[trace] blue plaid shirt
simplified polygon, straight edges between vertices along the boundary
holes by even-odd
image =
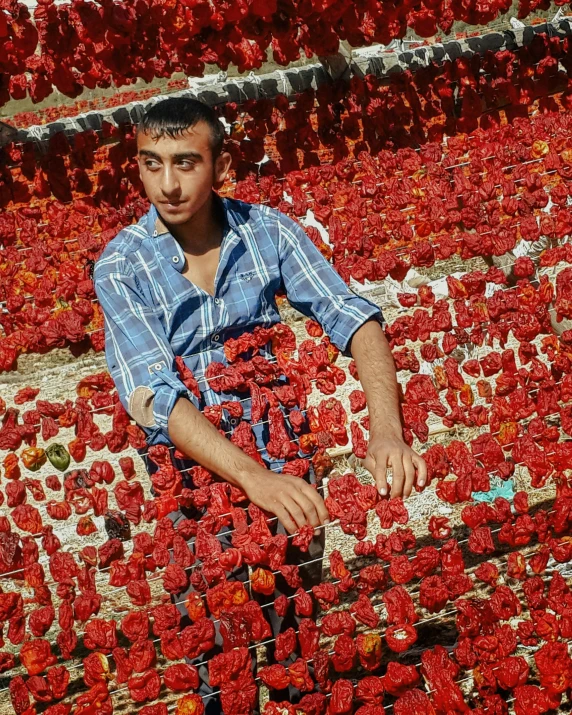
[[[145,432],[148,444],[171,444],[167,428],[169,415],[179,397],[184,396],[198,408],[245,396],[213,392],[203,376],[208,365],[216,361],[227,364],[223,349],[225,341],[257,326],[269,326],[280,321],[274,294],[282,289],[294,308],[319,322],[334,344],[347,356],[349,342],[358,328],[371,317],[382,321],[381,308],[351,291],[297,223],[275,209],[215,196],[224,214],[224,231],[213,297],[181,275],[186,261],[184,252],[172,234],[165,230],[154,207],[135,224],[123,229],[105,248],[94,268],[94,286],[105,318],[105,352],[109,371],[115,383],[121,403]],[[188,390],[178,376],[175,361],[178,354],[199,381],[201,400]],[[131,412],[134,394],[147,396],[147,415],[153,415],[143,425]],[[221,428],[231,430],[235,422],[225,412]],[[243,400],[244,418],[250,417],[249,400]],[[264,435],[259,434],[260,442],[263,448]]]

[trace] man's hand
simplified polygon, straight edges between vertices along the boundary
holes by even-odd
[[[276,515],[287,531],[291,534],[295,533],[303,526],[307,524],[316,527],[329,522],[329,515],[323,499],[316,490],[301,478],[286,474],[278,475],[268,470],[261,469],[251,476],[243,487],[250,501],[260,508]]]
[[[390,468],[392,472],[391,497],[408,497],[411,493],[415,482],[420,489],[425,486],[427,474],[427,468],[424,460],[414,451],[398,436],[389,436],[373,435],[370,439],[366,457],[361,464],[373,475],[376,486],[380,494],[384,496],[388,494],[387,471]]]

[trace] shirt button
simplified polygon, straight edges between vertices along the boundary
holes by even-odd
[[[213,334],[213,339],[214,341],[218,341],[220,337],[220,335],[219,334],[215,334],[214,336]]]
[[[162,367],[161,363],[156,363],[154,366],[155,369],[160,371],[161,369],[162,371]]]
[[[153,232],[153,237],[157,237],[158,233],[156,230]]]
[[[217,297],[214,301],[214,302],[216,305],[220,305],[222,302],[222,300],[218,298]]]
[[[237,418],[231,418],[229,421],[231,426],[235,426],[237,423]]]
[[[180,260],[178,256],[173,256],[174,257],[172,259],[173,263],[177,264],[179,261]]]

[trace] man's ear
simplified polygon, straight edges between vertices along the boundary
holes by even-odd
[[[228,152],[223,152],[215,159],[214,174],[213,186],[216,190],[222,187],[230,169],[232,161],[232,155]]]

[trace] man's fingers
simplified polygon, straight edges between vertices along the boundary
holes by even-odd
[[[378,491],[382,496],[386,496],[388,492],[387,473],[387,456],[384,454],[380,454],[376,460],[373,474],[376,487]]]
[[[329,513],[326,507],[323,499],[316,489],[308,485],[308,489],[304,491],[305,495],[311,500],[319,521],[318,525],[322,525],[330,520]]]
[[[415,453],[413,457],[413,462],[416,467],[417,471],[417,484],[420,489],[425,486],[427,479],[427,466],[424,459]]]
[[[403,493],[404,497],[409,497],[412,491],[415,480],[415,466],[410,455],[406,453],[403,456],[402,462],[405,475],[404,488]]]
[[[297,527],[287,510],[281,506],[277,508],[275,513],[277,517],[284,527],[289,534],[293,534],[297,532]]]
[[[318,493],[316,495],[319,501],[316,507],[320,523],[322,525],[330,522],[330,516],[327,508],[324,501]]]
[[[305,519],[305,523],[309,524],[315,527],[319,526],[320,524],[319,518],[314,504],[312,500],[302,493],[297,493],[293,498],[304,513]]]
[[[296,525],[295,531],[297,531],[303,526],[307,523],[305,514],[303,510],[294,499],[289,498],[283,502],[284,506],[289,513]]]
[[[375,473],[376,464],[376,460],[368,453],[365,458],[360,460],[356,460],[359,464],[369,472],[373,477]]]
[[[396,457],[392,456],[389,460],[390,466],[392,470],[392,476],[391,497],[393,498],[403,496],[403,491],[405,479],[405,474],[401,455]]]

